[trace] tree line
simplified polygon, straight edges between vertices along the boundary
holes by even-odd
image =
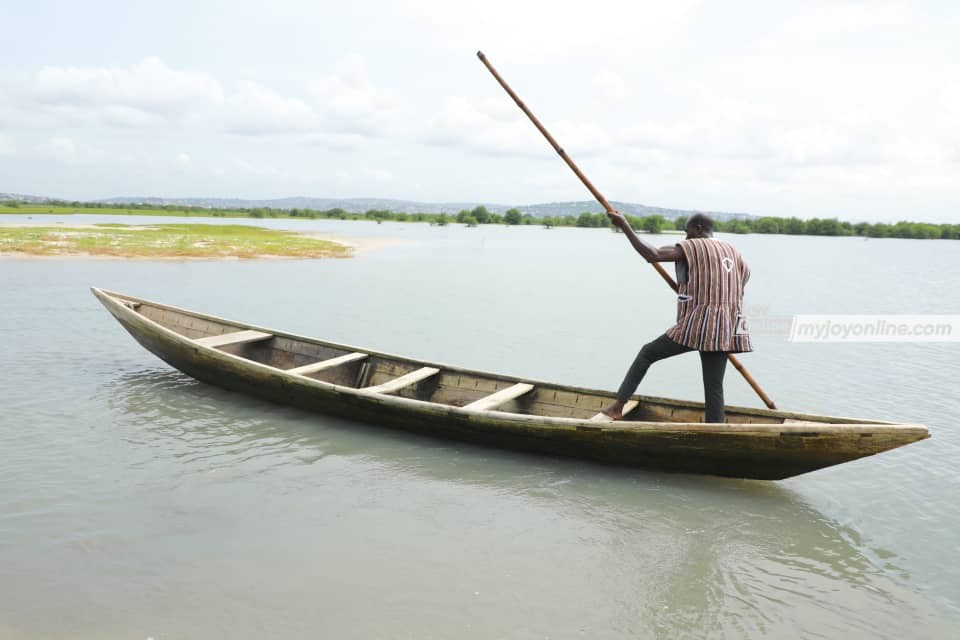
[[[960,239],[960,224],[937,224],[902,221],[893,224],[860,222],[852,223],[834,218],[825,219],[819,218],[804,220],[794,217],[787,218],[777,217],[763,217],[743,219],[737,218],[716,224],[719,231],[743,234],[751,233],[770,234],[831,236],[859,236],[873,238],[951,239]],[[681,221],[684,225],[687,219],[679,219],[674,223],[681,229]]]
[[[305,208],[279,209],[264,207],[245,209],[232,209],[197,206],[54,201],[40,205],[29,204],[28,206],[51,206],[81,209],[117,209],[148,212],[155,211],[173,215],[196,216],[268,218],[290,218],[422,222],[443,226],[453,223],[460,223],[472,227],[488,224],[517,225],[541,225],[547,228],[557,227],[612,228],[606,213],[584,212],[578,215],[554,216],[538,218],[512,207],[502,214],[493,213],[483,206],[462,210],[455,214],[439,213],[413,213],[374,209],[361,213],[351,212],[338,208],[319,210]],[[714,221],[717,232],[829,236],[858,236],[874,238],[960,239],[960,224],[936,224],[901,221],[894,224],[841,221],[835,218],[816,218],[805,220],[794,217],[785,218],[768,216],[759,218],[735,218],[724,221]],[[687,221],[686,216],[670,221],[660,215],[640,216],[624,215],[633,228],[655,234],[671,229],[683,231]],[[18,208],[26,203],[7,201],[0,204],[9,208]]]

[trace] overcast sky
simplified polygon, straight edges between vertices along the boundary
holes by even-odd
[[[334,2],[328,0],[75,2],[0,0],[0,191],[88,199],[123,195],[264,198],[290,196],[396,198],[429,201],[479,201],[508,204],[590,199],[587,192],[474,56],[482,50],[607,198],[668,207],[846,219],[960,221],[960,3],[947,2],[699,2],[682,0],[565,2],[415,0]]]

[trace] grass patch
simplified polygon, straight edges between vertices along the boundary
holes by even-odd
[[[306,258],[347,257],[351,255],[350,248],[336,243],[304,236],[291,232],[241,225],[171,224],[143,226],[104,224],[92,228],[60,226],[54,227],[0,227],[0,252],[34,255],[84,255],[141,258],[243,258],[248,259],[267,256]]]

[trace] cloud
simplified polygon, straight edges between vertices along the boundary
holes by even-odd
[[[195,110],[200,106],[217,106],[223,102],[223,93],[219,82],[209,74],[173,70],[156,57],[149,57],[139,63],[124,67],[91,68],[71,67],[46,67],[35,74],[30,83],[28,95],[36,103],[49,107],[78,111],[100,111],[106,119],[116,123],[143,124],[150,121],[150,116],[175,117]]]
[[[568,154],[578,156],[591,155],[610,151],[619,144],[606,130],[603,126],[594,122],[579,122],[567,120],[562,120],[551,126],[553,135],[560,145]],[[548,149],[548,142],[544,139],[543,146]]]
[[[774,34],[777,39],[792,38],[822,41],[827,38],[847,38],[861,34],[874,34],[882,30],[895,29],[902,30],[916,28],[921,22],[919,15],[906,2],[827,2],[803,4],[795,4],[788,20],[784,20]]]
[[[260,163],[254,163],[241,159],[234,159],[231,163],[232,172],[245,176],[260,178],[279,178],[286,177],[286,172],[273,166]]]
[[[547,152],[546,144],[530,123],[518,116],[509,117],[498,107],[492,108],[461,96],[446,97],[440,111],[428,120],[418,135],[419,139],[429,144],[440,146],[460,147],[484,154],[502,156],[518,155],[523,156],[545,156]]]
[[[627,94],[627,85],[623,78],[617,73],[609,69],[606,69],[599,72],[593,77],[592,82],[603,98],[607,100],[617,101],[625,98]]]
[[[357,56],[347,56],[336,65],[336,72],[307,84],[307,98],[285,96],[263,85],[250,82],[243,83],[236,92],[230,94],[226,100],[224,118],[228,132],[246,135],[313,134],[337,146],[356,144],[357,138],[390,136],[395,134],[402,128],[397,125],[396,99],[391,91],[376,86],[369,78],[365,61]],[[331,140],[331,136],[340,140]]]
[[[879,143],[886,134],[882,130],[863,126],[844,126],[838,123],[814,123],[797,126],[787,127],[771,127],[765,135],[767,146],[772,160],[787,164],[805,165],[826,164],[855,164],[876,162],[881,156]]]
[[[327,131],[373,136],[386,134],[395,128],[393,123],[398,100],[392,91],[376,86],[369,77],[366,61],[358,55],[350,55],[337,62],[336,73],[327,75],[312,83],[310,91]]]
[[[314,131],[319,129],[320,121],[318,114],[301,99],[285,97],[262,85],[250,82],[244,82],[236,93],[230,95],[226,101],[224,117],[224,127],[228,132],[246,135],[264,135]]]
[[[56,161],[67,163],[75,163],[79,158],[78,149],[75,143],[72,139],[64,137],[52,137],[40,146],[40,150],[43,155]]]
[[[731,122],[724,123],[710,118],[705,120],[649,121],[623,127],[618,137],[625,149],[631,152],[649,153],[658,152],[674,156],[689,157],[759,158],[769,157],[771,150],[765,139],[765,129],[757,126],[746,126]]]
[[[357,166],[340,168],[323,176],[323,181],[331,181],[338,189],[346,191],[354,191],[358,189],[371,190],[375,192],[382,187],[393,188],[397,180],[395,173],[389,170],[371,166]],[[304,181],[313,182],[312,178]]]
[[[33,74],[17,92],[22,102],[21,122],[32,121],[43,127],[54,128],[78,124],[96,124],[119,128],[161,127],[171,120],[182,122],[191,119],[200,127],[249,136],[266,136],[292,134],[326,134],[343,138],[390,136],[402,129],[398,124],[398,99],[392,91],[379,87],[370,79],[365,60],[361,56],[351,55],[340,59],[332,73],[302,84],[304,96],[286,95],[259,82],[241,81],[228,90],[211,74],[173,69],[155,56],[125,67],[46,67]],[[32,112],[40,105],[44,118]]]
[[[416,194],[426,200],[457,197],[458,192],[489,200],[518,202],[582,196],[584,192],[542,137],[472,56],[481,47],[574,159],[609,197],[673,206],[737,210],[784,207],[813,215],[861,200],[881,215],[927,202],[944,216],[955,216],[960,155],[960,90],[952,79],[959,12],[898,0],[778,4],[754,0],[731,7],[713,3],[598,0],[588,12],[573,2],[491,0],[481,11],[435,0],[389,3],[377,1],[378,21],[370,21],[371,7],[299,5],[296,20],[305,29],[265,29],[261,19],[238,19],[227,29],[238,42],[257,42],[225,57],[216,40],[197,40],[186,65],[180,43],[152,41],[159,57],[130,59],[129,38],[110,40],[106,22],[90,22],[92,48],[51,40],[47,67],[14,65],[0,71],[0,148],[7,178],[59,193],[70,184],[77,196],[126,191],[138,183],[174,195],[183,190],[300,191],[300,176],[310,176],[310,189],[360,193],[383,182],[363,169],[382,166],[396,172],[393,184],[382,191],[400,197],[427,174],[433,177]],[[169,6],[169,20],[224,24],[214,8]],[[350,172],[353,181],[341,189],[325,181],[333,170]],[[204,188],[215,167],[222,167],[223,180]],[[364,56],[342,55],[362,41]],[[232,160],[243,157],[258,165],[236,166]]]
[[[588,6],[569,0],[487,0],[481,6],[432,0],[410,0],[402,3],[390,3],[380,9],[387,14],[382,19],[417,24],[417,36],[429,42],[433,51],[460,52],[469,47],[481,46],[495,64],[522,60],[538,62],[576,57],[605,55],[613,48],[622,48],[638,42],[651,48],[670,41],[673,30],[684,21],[700,0],[675,0],[671,2],[652,0],[594,0]]]
[[[366,179],[378,182],[393,182],[396,178],[393,172],[381,168],[365,167],[361,170],[361,175]]]
[[[645,121],[622,128],[617,136],[631,152],[659,153],[669,157],[693,159],[707,157],[765,165],[799,166],[829,164],[859,165],[905,160],[890,151],[894,147],[909,148],[916,158],[925,153],[932,157],[935,153],[930,144],[922,142],[925,134],[918,132],[911,142],[897,140],[902,136],[885,123],[838,116],[829,121],[813,117],[805,119],[789,113],[779,113],[759,106],[738,106],[735,102],[717,99],[703,101],[711,107],[703,111],[694,110],[675,120]],[[944,145],[934,145],[942,152]]]
[[[699,139],[699,127],[689,122],[643,122],[627,126],[622,130],[620,138],[626,145],[640,149],[659,150],[687,151],[695,148]]]

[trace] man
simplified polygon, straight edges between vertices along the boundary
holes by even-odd
[[[671,246],[656,248],[637,236],[622,214],[613,210],[608,215],[612,223],[624,232],[634,249],[649,262],[675,262],[679,288],[677,323],[658,338],[643,347],[628,371],[619,389],[616,402],[602,412],[614,420],[622,419],[624,406],[653,362],[691,351],[698,351],[701,359],[705,401],[705,422],[725,422],[723,382],[728,353],[752,351],[750,340],[746,332],[738,333],[738,323],[742,306],[743,290],[750,276],[749,268],[738,250],[728,243],[713,238],[713,220],[702,214],[694,214],[686,224],[686,240]]]

